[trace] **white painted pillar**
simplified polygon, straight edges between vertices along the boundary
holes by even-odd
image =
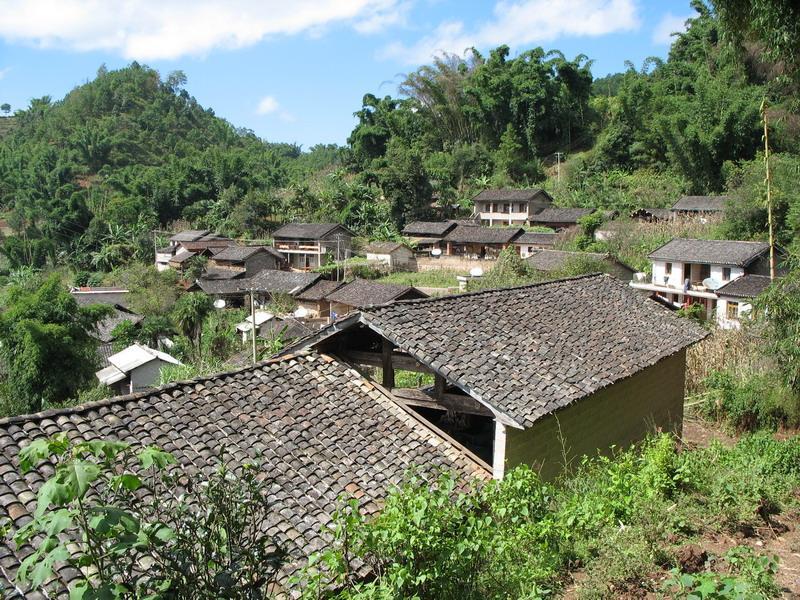
[[[506,426],[497,419],[495,419],[495,430],[493,454],[493,478],[498,479],[502,479],[504,475],[505,465],[506,435]]]

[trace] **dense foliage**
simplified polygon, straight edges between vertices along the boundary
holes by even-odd
[[[531,469],[518,468],[504,478],[467,491],[456,489],[454,480],[444,475],[434,486],[415,478],[390,494],[379,517],[366,520],[354,499],[336,515],[336,545],[316,558],[307,575],[309,599],[330,585],[341,590],[328,596],[340,599],[417,598],[545,598],[563,586],[565,572],[579,563],[586,571],[578,590],[582,597],[614,597],[662,592],[671,597],[691,597],[690,592],[714,586],[719,598],[772,598],[781,593],[774,579],[776,564],[771,556],[759,556],[745,545],[716,558],[711,557],[688,579],[681,571],[680,550],[686,541],[706,533],[753,531],[757,527],[769,528],[776,514],[797,504],[793,491],[800,481],[800,438],[782,442],[760,435],[745,439],[731,449],[714,442],[708,449],[679,452],[670,436],[656,437],[639,450],[620,452],[613,458],[585,459],[570,477],[555,483],[543,483]],[[362,561],[376,573],[375,581],[361,581],[354,566]],[[654,576],[666,567],[674,569],[664,580]]]

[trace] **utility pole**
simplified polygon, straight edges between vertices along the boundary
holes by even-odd
[[[255,303],[254,298],[255,288],[238,288],[242,291],[249,292],[251,327],[252,358],[253,364],[256,364],[257,360],[256,339],[257,330],[256,332],[255,307]]]
[[[770,278],[773,282],[775,278],[775,251],[771,189],[771,177],[768,134],[768,105],[766,97],[762,101],[760,109],[762,115],[764,134],[765,158],[764,157],[766,174],[765,179],[767,208],[768,212],[769,243],[770,257],[769,261],[770,265]]]
[[[557,183],[560,184],[560,166],[561,158],[563,153],[559,152],[556,152],[557,162]]]

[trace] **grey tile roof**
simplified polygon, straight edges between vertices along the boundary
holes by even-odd
[[[169,239],[175,242],[194,241],[198,240],[211,233],[207,230],[185,230],[172,235]]]
[[[360,319],[422,363],[431,367],[450,381],[522,427],[529,427],[540,418],[634,374],[706,336],[707,331],[669,311],[611,276],[596,274],[519,287],[420,300],[403,301],[363,310]]]
[[[238,271],[227,268],[218,268],[210,267],[205,270],[202,275],[202,279],[207,280],[221,280],[242,279],[245,274],[243,271]]]
[[[229,246],[224,248],[213,256],[214,260],[236,262],[241,262],[260,252],[265,252],[280,260],[286,260],[281,253],[270,246],[259,246]]]
[[[242,294],[244,289],[253,289],[258,292],[271,293],[289,293],[296,294],[305,289],[322,277],[316,273],[293,272],[270,269],[264,269],[253,276],[245,279],[217,280],[199,279],[197,284],[205,292],[212,295],[223,294]]]
[[[70,292],[72,296],[80,306],[85,306],[93,304],[116,305],[124,307],[128,306],[130,295],[128,290],[120,288],[90,288],[94,291],[89,292],[86,287],[78,290],[74,290]]]
[[[299,300],[318,301],[323,299],[344,284],[343,282],[320,279],[312,285],[296,296]]]
[[[677,238],[668,242],[654,251],[649,256],[650,260],[726,265],[745,267],[769,251],[769,245],[765,242],[718,240],[706,240]]]
[[[400,297],[413,298],[424,298],[428,296],[412,286],[397,284],[383,283],[361,279],[355,279],[332,292],[325,297],[328,301],[344,304],[351,307],[358,308],[375,305],[382,305],[393,301]]]
[[[772,282],[771,277],[763,275],[746,274],[741,277],[735,279],[714,291],[718,296],[723,297],[743,298],[750,299],[757,297],[769,287]]]
[[[365,246],[364,250],[369,253],[382,254],[389,254],[400,248],[405,248],[404,244],[396,242],[371,242]]]
[[[439,237],[443,236],[454,228],[457,224],[451,221],[435,222],[429,222],[417,221],[408,224],[403,228],[402,233],[408,236],[428,236]]]
[[[672,207],[672,211],[707,212],[715,212],[724,211],[726,203],[731,199],[727,196],[689,196],[688,195],[680,198]]]
[[[587,252],[579,252],[543,249],[535,252],[524,260],[535,270],[546,272],[555,271],[562,269],[574,260],[586,259],[598,261],[606,261],[610,263],[616,263],[632,271],[634,270],[617,261],[608,254]]]
[[[368,514],[375,514],[390,487],[401,483],[408,469],[418,469],[421,475],[432,480],[438,468],[454,471],[464,483],[467,479],[489,477],[487,470],[460,447],[405,410],[352,369],[316,353],[263,362],[251,367],[170,385],[154,390],[75,407],[0,420],[0,516],[10,517],[13,531],[28,521],[35,507],[35,494],[44,482],[43,472],[53,472],[50,466],[21,476],[18,456],[20,449],[35,440],[65,432],[73,441],[103,438],[120,440],[135,445],[155,445],[173,454],[181,466],[190,472],[211,471],[223,446],[228,460],[235,464],[260,463],[266,477],[272,479],[270,516],[261,527],[290,554],[278,577],[281,585],[304,564],[306,557],[331,542],[331,536],[322,530],[329,527],[341,494],[355,495]],[[11,585],[21,558],[30,552],[28,545],[18,549],[8,537],[0,541],[0,588]],[[61,569],[62,585],[76,574]]]
[[[127,310],[121,310],[121,307],[115,306],[113,314],[100,322],[97,328],[97,338],[104,342],[109,342],[114,339],[112,332],[117,326],[126,320],[136,324],[143,320],[142,316]]]
[[[217,252],[222,249],[232,246],[237,246],[237,242],[227,238],[213,238],[211,239],[205,239],[194,241],[181,242],[180,246],[189,251],[198,252],[208,251],[211,253]]]
[[[585,208],[562,208],[550,207],[530,217],[530,222],[535,223],[576,223],[582,217],[593,213],[595,209]]]
[[[342,229],[342,234],[353,236],[351,232],[338,223],[291,223],[283,226],[273,233],[273,238],[290,240],[294,239],[317,240],[331,233],[338,228]]]
[[[519,244],[543,245],[554,246],[557,235],[556,233],[534,232],[526,232],[514,240],[514,243]]]
[[[476,201],[527,201],[531,200],[540,194],[548,194],[539,188],[523,189],[512,189],[504,188],[502,189],[490,189],[484,190],[478,194],[472,199]]]
[[[459,225],[444,237],[444,242],[461,243],[492,244],[504,244],[509,243],[524,233],[524,229],[521,228],[489,227],[466,225]]]

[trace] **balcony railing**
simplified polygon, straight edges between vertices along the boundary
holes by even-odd
[[[306,252],[321,253],[324,251],[319,244],[311,242],[276,242],[274,247],[278,250],[295,251],[301,252],[304,251]]]

